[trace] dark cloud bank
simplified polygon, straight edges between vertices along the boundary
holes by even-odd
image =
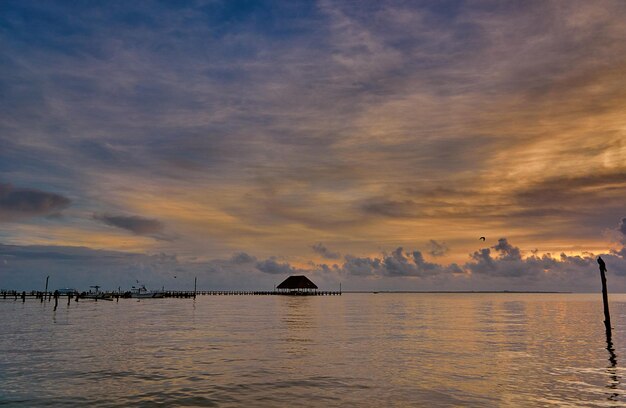
[[[295,273],[296,269],[292,267],[289,263],[281,263],[276,260],[277,259],[272,257],[263,261],[256,263],[256,267],[259,271],[270,274],[285,275],[289,275]]]
[[[469,277],[522,278],[538,278],[542,276],[546,278],[569,273],[594,272],[596,267],[596,255],[588,252],[582,256],[569,256],[562,253],[557,256],[551,254],[523,256],[520,248],[513,245],[505,238],[501,238],[496,245],[486,248],[482,248],[469,255],[471,260],[461,265],[454,263],[447,265],[427,262],[420,251],[406,252],[400,247],[388,254],[373,258],[362,258],[346,255],[346,262],[340,267],[335,264],[335,269],[349,275],[364,276],[404,276],[425,277],[448,274]],[[626,276],[626,261],[623,256],[624,249],[606,254],[600,254],[612,267],[614,273],[621,276]]]
[[[59,194],[32,189],[24,188],[17,188],[10,184],[4,184],[0,183],[0,221],[13,221],[31,217],[57,214],[62,210],[68,207],[71,203],[70,199]]]
[[[239,252],[225,260],[193,261],[178,259],[175,255],[158,254],[152,255],[96,250],[81,247],[0,245],[0,280],[4,288],[30,289],[39,287],[46,275],[51,275],[59,285],[86,287],[95,284],[111,287],[131,285],[137,279],[148,282],[154,286],[185,287],[190,285],[194,276],[198,276],[203,287],[221,289],[270,289],[289,274],[307,274],[322,287],[333,287],[340,282],[344,282],[344,288],[360,290],[396,288],[400,279],[405,290],[507,290],[596,291],[599,283],[596,258],[600,254],[606,262],[615,291],[619,293],[626,283],[626,247],[601,254],[585,253],[577,256],[544,254],[539,256],[534,250],[529,255],[502,237],[496,244],[473,252],[466,263],[446,265],[427,261],[420,250],[407,252],[401,247],[375,257],[344,256],[342,263],[328,264],[311,264],[306,268],[298,268],[275,257],[259,260],[246,252]],[[626,217],[618,226],[622,241],[626,240]],[[176,282],[171,279],[175,274],[178,278]]]
[[[547,253],[539,256],[536,250],[524,251],[512,244],[505,238],[500,238],[495,245],[477,250],[470,254],[468,261],[463,264],[452,263],[447,265],[426,261],[421,251],[415,250],[407,253],[402,247],[376,257],[360,257],[352,255],[345,255],[343,264],[326,264],[316,265],[314,270],[343,276],[348,280],[353,277],[375,280],[382,277],[399,278],[420,278],[411,280],[416,283],[412,290],[452,290],[456,288],[472,290],[543,290],[566,291],[592,291],[597,289],[598,282],[596,257],[602,256],[614,278],[619,278],[621,287],[626,283],[626,218],[623,218],[616,229],[620,234],[623,247],[603,254],[584,253],[580,255],[554,254]],[[430,240],[429,245],[429,254],[434,257],[444,254],[449,249],[445,244]]]
[[[155,254],[145,254],[93,249],[85,247],[53,246],[25,246],[0,244],[0,289],[19,289],[23,290],[42,289],[42,284],[48,275],[54,287],[73,287],[81,289],[97,284],[110,289],[119,287],[128,288],[138,280],[153,288],[164,286],[170,288],[189,289],[193,287],[194,278],[198,277],[199,285],[204,288],[235,289],[271,289],[287,275],[306,272],[297,269],[273,257],[258,262],[256,257],[243,252],[238,252],[228,259],[215,259],[206,261],[190,260],[181,260],[177,256],[163,253]]]

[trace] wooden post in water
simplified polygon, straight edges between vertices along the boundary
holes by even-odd
[[[49,276],[49,274],[46,278],[45,289],[44,293],[42,297],[42,302],[44,301],[47,293],[48,288]]]
[[[196,299],[197,283],[197,277],[195,277],[194,280],[194,293],[193,298]]]
[[[607,288],[605,272],[607,271],[606,266],[604,262],[601,257],[598,257],[597,262],[598,262],[601,276],[602,288],[603,301],[604,313],[605,320],[604,321],[606,331],[607,341],[610,341],[612,336],[610,314],[609,309]]]

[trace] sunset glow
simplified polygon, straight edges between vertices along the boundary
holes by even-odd
[[[422,290],[544,289],[584,291],[597,286],[595,256],[603,253],[621,291],[626,290],[626,77],[626,3],[621,1],[471,2],[257,2],[139,3],[120,6],[86,3],[4,1],[1,11],[0,210],[0,283],[9,287],[29,287],[48,273],[62,272],[63,286],[98,282],[114,287],[141,277],[161,286],[175,270],[189,284],[196,275],[205,287],[270,287],[292,271],[304,271],[322,285],[355,289]],[[124,264],[124,274],[110,271]]]

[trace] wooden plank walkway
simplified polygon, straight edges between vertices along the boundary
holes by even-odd
[[[268,291],[214,291],[196,291],[197,295],[224,296],[235,295],[239,296],[260,295],[275,295],[298,296],[335,296],[343,294],[339,291]],[[193,295],[194,291],[165,291],[165,297],[175,297],[178,295]]]

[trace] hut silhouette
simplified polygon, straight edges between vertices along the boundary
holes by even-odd
[[[280,292],[288,294],[299,295],[314,294],[318,288],[316,284],[315,284],[304,275],[291,275],[275,288]]]

